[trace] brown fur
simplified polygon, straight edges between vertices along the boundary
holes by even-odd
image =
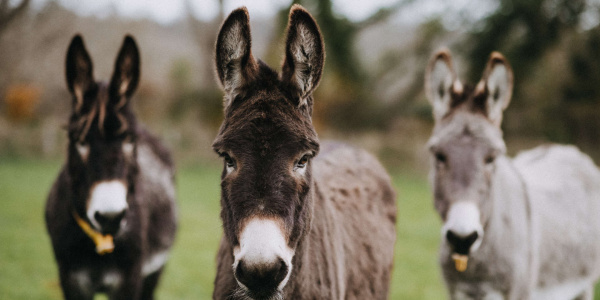
[[[326,143],[320,145],[311,120],[313,99],[311,94],[317,86],[322,72],[325,54],[321,35],[314,19],[301,6],[295,5],[291,10],[283,69],[281,76],[260,61],[254,61],[250,52],[250,33],[248,13],[245,8],[234,10],[223,24],[217,43],[217,73],[225,92],[225,118],[213,147],[225,160],[222,178],[221,214],[224,232],[217,258],[218,262],[213,299],[387,299],[392,268],[396,215],[395,194],[388,175],[376,159],[364,151],[338,143]],[[241,289],[234,275],[234,248],[239,247],[240,232],[246,221],[256,216],[280,219],[288,247],[294,250],[290,279],[282,290],[265,293]],[[295,170],[304,156],[308,157],[304,173]]]

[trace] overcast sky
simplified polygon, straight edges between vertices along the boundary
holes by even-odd
[[[57,0],[63,5],[81,15],[94,15],[100,17],[108,16],[114,12],[124,17],[133,18],[148,18],[164,24],[172,23],[183,17],[186,8],[184,0]],[[482,17],[493,9],[489,1],[481,0],[476,1],[464,0],[454,0],[450,1],[442,0],[415,1],[401,13],[394,17],[394,20],[403,22],[412,23],[420,22],[425,18],[435,15],[447,15],[465,8],[472,10],[470,17],[477,18]],[[334,8],[336,12],[344,15],[353,20],[360,20],[372,14],[379,9],[394,4],[398,0],[334,0]],[[225,0],[225,11],[228,12],[243,5],[247,7],[252,17],[270,17],[281,8],[289,4],[291,0]],[[216,16],[218,12],[218,0],[192,0],[193,14],[200,19],[209,20]],[[34,6],[40,7],[48,0],[33,0]],[[452,17],[448,21],[452,23]]]

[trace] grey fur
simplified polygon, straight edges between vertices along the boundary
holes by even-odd
[[[501,114],[497,109],[505,109],[510,99],[493,103],[487,86],[497,86],[512,89],[512,73],[508,64],[499,53],[493,53],[484,74],[489,74],[500,64],[504,68],[498,73],[507,72],[499,85],[490,84],[485,76],[474,91],[456,84],[451,86],[440,95],[452,95],[441,107],[434,90],[441,85],[430,78],[445,78],[446,82],[456,81],[448,51],[444,50],[434,56],[427,73],[428,87],[434,87],[428,93],[430,101],[437,106],[436,124],[428,146],[433,153],[431,179],[434,190],[435,206],[443,221],[447,221],[448,211],[453,204],[469,201],[475,203],[480,212],[479,218],[484,231],[479,248],[469,253],[468,266],[464,272],[458,272],[451,255],[455,250],[445,237],[442,242],[440,252],[440,263],[451,299],[576,299],[592,299],[593,285],[600,276],[600,181],[600,172],[591,159],[573,146],[547,145],[523,152],[513,159],[507,157],[500,127]],[[432,76],[431,73],[440,62],[449,66],[446,76]],[[501,90],[500,95],[511,95],[511,90]]]
[[[339,143],[319,143],[311,118],[313,106],[312,90],[319,84],[325,56],[323,40],[317,24],[310,14],[299,5],[293,5],[290,12],[285,56],[281,73],[276,72],[263,63],[254,61],[249,49],[242,51],[247,59],[239,70],[230,64],[229,45],[250,45],[248,10],[241,8],[233,11],[223,23],[217,43],[216,61],[217,71],[227,96],[234,101],[225,101],[225,117],[213,146],[215,150],[224,160],[221,187],[221,216],[224,234],[217,257],[217,269],[213,299],[243,300],[320,299],[387,299],[392,270],[396,219],[396,196],[387,172],[373,156],[364,151]],[[246,221],[255,218],[268,218],[276,221],[285,241],[277,245],[280,249],[287,247],[291,250],[274,263],[255,263],[251,269],[234,252],[244,246],[242,229]],[[237,85],[239,81],[246,84],[233,93],[227,89],[228,85]],[[232,36],[248,40],[233,44]],[[260,244],[256,253],[269,249]]]

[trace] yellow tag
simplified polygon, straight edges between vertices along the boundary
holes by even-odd
[[[74,211],[72,212],[73,216],[80,227],[92,240],[96,246],[96,250],[99,255],[102,255],[113,252],[114,248],[113,236],[109,234],[103,235],[99,232],[95,230]]]
[[[464,272],[466,270],[468,261],[468,256],[455,253],[453,255],[452,253],[452,258],[454,261],[456,270],[460,272]]]
[[[114,249],[114,246],[113,239],[112,235],[104,235],[98,234],[92,238],[94,242],[96,245],[96,250],[99,255],[103,255],[108,253],[112,253]]]

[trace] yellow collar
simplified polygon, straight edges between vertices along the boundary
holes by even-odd
[[[75,210],[73,210],[72,214],[77,223],[87,236],[90,237],[96,246],[96,252],[100,255],[102,255],[113,252],[114,248],[113,236],[109,234],[104,235],[97,231],[92,228],[91,225],[84,220],[79,216]]]

